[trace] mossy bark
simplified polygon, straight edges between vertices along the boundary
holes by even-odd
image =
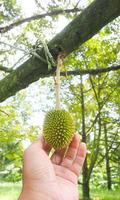
[[[96,0],[79,15],[67,26],[66,26],[64,30],[55,36],[48,44],[50,50],[55,59],[56,59],[59,53],[61,52],[65,54],[65,56],[66,56],[76,49],[83,43],[93,36],[94,35],[103,27],[111,21],[120,15],[120,0]],[[32,56],[29,60],[24,63],[13,72],[0,81],[0,102],[4,101],[4,100],[13,95],[18,91],[25,88],[31,83],[36,81],[41,77],[45,77],[49,75],[47,74],[53,73],[48,71],[47,64],[43,62],[39,59]],[[44,56],[43,50],[42,50],[38,52],[37,53],[41,56],[45,57]]]

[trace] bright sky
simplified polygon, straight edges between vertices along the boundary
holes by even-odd
[[[35,9],[36,11],[35,1],[33,0],[27,0],[29,1],[25,0],[17,0],[20,5],[21,5],[23,12],[26,17],[28,17],[34,14]]]

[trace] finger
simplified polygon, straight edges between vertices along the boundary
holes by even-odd
[[[52,156],[51,155],[51,160],[53,164],[59,165],[62,161],[64,157],[65,153],[67,149],[68,148],[62,148],[64,149],[56,150]]]
[[[76,157],[73,163],[72,168],[71,168],[74,173],[78,176],[79,176],[81,170],[83,166],[83,164],[85,159],[87,150],[86,149],[86,144],[84,143],[80,143]]]
[[[79,134],[75,134],[75,135],[70,145],[69,146],[65,156],[61,164],[61,166],[63,166],[69,168],[70,168],[76,156],[78,149],[80,141],[80,135]]]

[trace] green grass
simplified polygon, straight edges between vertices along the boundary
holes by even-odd
[[[93,200],[120,200],[120,190],[116,190],[110,191],[103,189],[99,189],[91,191],[91,196]]]
[[[21,188],[21,184],[19,183],[6,183],[2,182],[4,183],[0,183],[0,200],[18,200],[18,198],[20,194]],[[120,190],[110,191],[106,191],[108,190],[101,188],[102,189],[97,189],[97,188],[93,190],[92,188],[91,193],[92,200],[120,200]],[[81,194],[80,197],[82,196]]]
[[[17,200],[19,196],[21,189],[21,185],[17,183],[0,183],[0,200]]]

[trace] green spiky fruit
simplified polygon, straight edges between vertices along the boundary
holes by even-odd
[[[74,122],[69,112],[68,112],[64,110],[52,110],[47,113],[44,121],[43,130],[43,134],[45,138],[48,142],[50,144],[51,144],[54,149],[60,149],[69,145],[72,139],[75,132],[75,127]]]

